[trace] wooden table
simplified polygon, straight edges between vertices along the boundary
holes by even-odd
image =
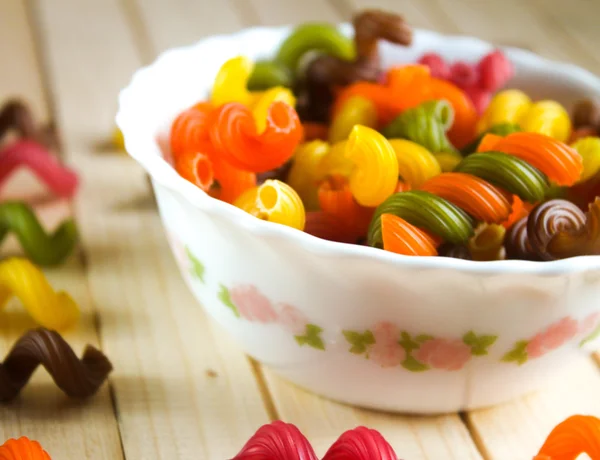
[[[270,25],[318,19],[333,21],[348,20],[353,9],[374,5],[402,12],[413,25],[449,33],[469,33],[500,44],[521,46],[553,58],[570,61],[600,73],[600,59],[598,55],[600,4],[597,0],[307,0],[195,0],[0,0],[0,101],[9,94],[25,97],[42,118],[54,117],[62,135],[64,161],[79,170],[83,185],[74,204],[58,201],[40,204],[38,209],[49,227],[73,210],[81,231],[80,251],[64,267],[45,271],[56,286],[70,291],[85,311],[79,328],[65,335],[79,353],[85,343],[100,345],[116,367],[109,381],[93,399],[83,403],[69,401],[56,389],[45,372],[40,370],[18,400],[0,408],[0,441],[23,434],[40,441],[56,460],[224,459],[234,455],[259,426],[278,417],[298,425],[321,455],[342,431],[363,423],[381,431],[403,459],[493,459],[508,460],[531,459],[552,426],[573,413],[600,414],[600,375],[594,358],[583,356],[543,391],[494,409],[431,417],[417,417],[382,414],[336,404],[295,388],[252,361],[206,317],[184,285],[170,254],[144,172],[128,157],[99,147],[111,134],[119,89],[127,83],[133,71],[167,48],[193,42],[204,36],[261,24]],[[18,336],[32,324],[16,302],[0,319],[0,350],[3,355]],[[3,193],[31,192],[32,178],[20,172]],[[2,247],[2,255],[18,250],[13,240]]]

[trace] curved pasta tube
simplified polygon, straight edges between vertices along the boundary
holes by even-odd
[[[264,60],[255,62],[253,70],[247,83],[248,89],[252,91],[263,91],[276,86],[290,88],[293,84],[293,76],[289,69],[284,65],[276,61],[271,61]]]
[[[428,101],[416,107],[405,111],[397,117],[389,124],[383,128],[382,132],[386,138],[403,138],[408,139],[424,147],[431,152],[455,151],[446,136],[446,130],[453,117],[451,105],[444,101]]]
[[[521,131],[520,126],[516,124],[506,123],[500,123],[492,126],[488,129],[482,133],[471,143],[461,150],[461,153],[466,156],[477,151],[485,151],[486,149],[480,147],[482,141],[488,134],[503,137],[512,133]]]
[[[188,151],[188,152],[178,155],[175,160],[175,169],[182,177],[194,184],[206,192],[209,191],[214,181],[214,174],[212,162],[208,155],[199,151]]]
[[[437,195],[462,209],[479,221],[491,223],[499,223],[505,221],[509,216],[511,212],[510,195],[497,187],[476,176],[456,172],[442,174],[431,178],[421,186],[421,190]]]
[[[584,137],[574,142],[571,147],[575,149],[582,159],[583,166],[583,170],[579,179],[579,183],[585,181],[596,175],[600,169],[600,137]]]
[[[243,105],[236,103],[225,104],[212,112],[210,123],[210,137],[213,145],[223,158],[237,168],[256,173],[268,171],[277,168],[286,162],[292,155],[302,136],[302,127],[297,114],[293,108],[281,101],[276,101],[269,107],[266,128],[262,133],[258,133],[255,120],[250,111]]]
[[[533,103],[525,115],[520,121],[520,125],[523,131],[543,134],[565,143],[570,137],[572,129],[571,121],[568,113],[562,105],[555,101],[548,100]]]
[[[440,167],[442,172],[449,172],[453,171],[456,167],[462,160],[462,156],[455,153],[449,152],[444,152],[440,153],[436,153],[434,156]]]
[[[253,189],[248,190],[239,197],[234,204],[250,214],[260,219],[292,227],[303,231],[305,224],[305,210],[302,201],[298,195],[289,185],[277,180],[267,180],[261,185]]]
[[[0,459],[5,460],[51,460],[49,455],[37,441],[33,441],[24,436],[17,439],[8,439],[4,444],[0,446]]]
[[[408,192],[397,193],[391,196],[380,205],[376,209],[368,231],[368,242],[370,246],[381,247],[382,242],[381,225],[381,214],[393,214],[404,219],[409,223],[440,237],[443,241],[447,241],[454,244],[465,244],[473,234],[473,221],[464,211],[447,201],[433,194],[422,191],[406,191]]]
[[[171,153],[174,159],[179,155],[184,153],[202,150],[210,140],[209,137],[209,116],[215,107],[209,102],[202,102],[180,113],[176,118],[171,126],[170,135],[170,143]]]
[[[354,165],[354,164],[346,155],[346,151],[347,141],[341,141],[330,146],[329,150],[325,156],[323,157],[318,166],[319,174],[323,177],[330,175],[339,175],[347,177],[351,175]]]
[[[381,217],[381,224],[383,244],[383,249],[394,253],[411,256],[437,256],[436,240],[426,232],[402,219],[402,218],[392,214],[383,214]]]
[[[419,188],[424,182],[433,177],[439,175],[442,171],[437,159],[424,147],[412,141],[401,139],[390,139],[389,142],[395,152],[398,163],[399,176],[413,188]]]
[[[511,205],[512,210],[510,214],[506,220],[501,223],[507,229],[511,228],[516,222],[527,216],[533,207],[533,205],[529,203],[523,202],[517,195],[513,195]]]
[[[296,100],[291,90],[281,87],[275,87],[261,93],[255,97],[252,107],[252,113],[256,122],[257,131],[260,135],[266,129],[270,106],[275,102],[280,101],[291,107],[295,107]]]
[[[318,208],[318,190],[319,182],[324,179],[325,173],[321,170],[320,165],[323,160],[330,150],[328,143],[324,141],[317,140],[305,143],[299,146],[294,155],[292,164],[287,179],[287,183],[298,193],[305,205],[306,209],[313,210]]]
[[[357,203],[352,194],[347,178],[335,175],[329,177],[320,184],[318,192],[318,197],[320,208],[327,213],[335,216],[346,225],[355,236],[355,240],[366,235],[374,210],[373,208],[367,208],[362,206]]]
[[[309,234],[326,240],[345,243],[356,243],[356,235],[345,223],[336,216],[323,211],[306,212],[306,221],[304,231]]]
[[[468,156],[456,167],[455,171],[477,176],[514,194],[526,201],[533,203],[543,200],[549,186],[545,175],[526,162],[515,156],[499,152],[486,152]]]
[[[398,163],[395,152],[387,140],[378,132],[365,126],[357,125],[353,128],[346,146],[346,155],[354,162],[354,167],[350,176],[350,188],[353,195],[359,204],[368,207],[374,207],[381,203],[394,192],[398,179]]]
[[[310,51],[318,51],[344,59],[349,61],[354,59],[355,55],[355,48],[352,40],[342,34],[335,26],[325,23],[308,23],[296,27],[280,46],[275,57],[275,61],[280,62],[294,73],[297,70],[299,62],[303,55]]]
[[[27,256],[36,264],[50,266],[57,265],[64,261],[73,250],[77,242],[77,231],[75,223],[72,219],[67,219],[51,234],[46,233],[31,207],[21,202],[2,202],[0,206],[0,244],[10,232],[15,234]]]
[[[545,174],[550,180],[558,185],[570,186],[579,180],[583,169],[582,157],[576,150],[553,138],[542,134],[527,132],[516,132],[502,138],[498,138],[496,142],[490,145],[491,149],[515,156],[525,161]]]
[[[549,434],[534,460],[571,459],[581,458],[581,454],[586,454],[590,459],[600,458],[600,419],[589,415],[575,415],[568,418],[556,426]]]
[[[490,129],[495,125],[504,124],[519,124],[530,108],[532,104],[531,99],[524,92],[514,89],[501,91],[494,96],[478,123],[478,131],[481,133]]]
[[[12,258],[0,262],[0,309],[5,306],[9,299],[15,296],[19,299],[31,317],[40,325],[48,328],[61,330],[73,326],[79,318],[79,309],[77,305],[67,293],[54,291],[40,270],[28,260],[20,258]]]
[[[254,65],[252,61],[246,57],[242,56],[238,56],[228,60],[222,65],[215,78],[211,93],[211,101],[214,106],[219,106],[226,103],[236,102],[245,105],[249,105],[251,101],[252,97],[247,87],[248,82],[252,73]]]
[[[484,223],[477,227],[474,235],[469,241],[468,246],[473,260],[480,261],[487,261],[500,260],[504,258],[504,241],[506,230],[502,225]]]
[[[217,198],[228,203],[233,203],[241,194],[250,189],[256,187],[257,179],[256,174],[236,168],[213,154],[211,157],[211,162],[214,178],[217,182],[218,187],[213,187],[211,194]]]
[[[353,127],[357,124],[373,128],[375,128],[377,123],[377,112],[374,104],[368,99],[356,96],[348,99],[334,117],[329,128],[328,141],[333,144],[339,141],[347,140]]]

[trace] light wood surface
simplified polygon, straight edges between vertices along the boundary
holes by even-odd
[[[523,460],[532,458],[552,426],[574,412],[600,415],[598,363],[584,355],[543,391],[496,408],[434,417],[415,417],[377,413],[337,404],[300,390],[249,360],[225,333],[210,321],[185,287],[170,254],[147,179],[141,168],[124,155],[100,147],[111,136],[118,92],[137,67],[148,63],[167,48],[187,44],[207,35],[230,32],[253,25],[289,24],[308,20],[347,21],[355,8],[379,7],[402,12],[413,25],[449,33],[476,35],[499,44],[521,46],[550,57],[568,61],[599,71],[597,16],[600,4],[594,0],[506,0],[502,2],[491,0],[221,0],[217,2],[149,0],[1,0],[0,5],[0,62],[11,63],[0,75],[0,101],[12,95],[26,98],[41,119],[55,117],[63,142],[62,158],[81,173],[82,185],[74,204],[59,200],[35,204],[49,229],[74,211],[81,233],[81,247],[65,266],[45,271],[56,286],[70,291],[85,312],[80,326],[64,335],[79,353],[87,342],[101,347],[116,367],[109,381],[93,399],[79,404],[66,399],[42,369],[16,402],[0,407],[0,440],[23,434],[40,441],[55,459],[76,460],[224,459],[232,457],[259,426],[277,417],[298,425],[321,455],[345,429],[363,424],[380,430],[405,460],[472,459]],[[33,324],[15,301],[0,319],[0,352],[5,353],[16,338]],[[26,173],[18,173],[0,197],[24,194],[33,200],[45,191]],[[1,247],[0,257],[19,251],[13,239]]]

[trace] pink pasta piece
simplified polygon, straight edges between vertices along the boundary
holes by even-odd
[[[479,72],[476,66],[470,64],[463,61],[456,61],[450,68],[450,81],[452,82],[462,89],[465,89],[472,86],[476,85],[479,78]]]
[[[397,460],[398,458],[392,447],[378,431],[361,426],[354,429],[344,432],[330,448],[322,459],[324,460]]]
[[[78,184],[78,177],[76,173],[68,168],[60,164],[46,149],[36,142],[29,140],[21,140],[12,144],[0,151],[0,186],[5,182],[12,173],[21,167],[27,167],[57,195],[61,197],[70,198],[75,194]]]
[[[451,74],[450,68],[442,56],[436,53],[425,53],[418,61],[418,63],[429,67],[431,76],[436,78],[445,79],[449,79]]]
[[[497,50],[483,57],[478,65],[479,72],[480,76],[479,81],[479,87],[486,91],[495,92],[502,88],[514,74],[514,66],[501,50]]]

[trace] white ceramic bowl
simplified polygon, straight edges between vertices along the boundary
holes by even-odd
[[[532,390],[571,358],[584,342],[589,344],[600,322],[600,257],[582,257],[547,263],[522,261],[475,262],[443,258],[410,258],[367,247],[328,242],[290,228],[259,220],[234,207],[214,199],[180,177],[162,157],[160,146],[166,138],[171,121],[183,109],[207,96],[216,72],[226,59],[242,54],[254,59],[271,55],[290,28],[254,28],[232,35],[211,37],[189,47],[171,50],[161,55],[154,64],[137,72],[121,96],[117,122],[124,134],[127,150],[151,176],[164,226],[185,279],[198,300],[215,319],[236,338],[246,352],[291,381],[314,392],[343,402],[385,410],[424,413],[446,412],[495,404]],[[508,55],[517,66],[517,75],[510,85],[523,89],[534,98],[551,97],[570,106],[576,98],[600,94],[600,79],[572,65],[554,63],[525,51],[507,48]],[[476,39],[417,31],[412,48],[382,45],[384,64],[412,62],[425,51],[435,50],[451,60],[462,59],[473,62],[493,47]]]

